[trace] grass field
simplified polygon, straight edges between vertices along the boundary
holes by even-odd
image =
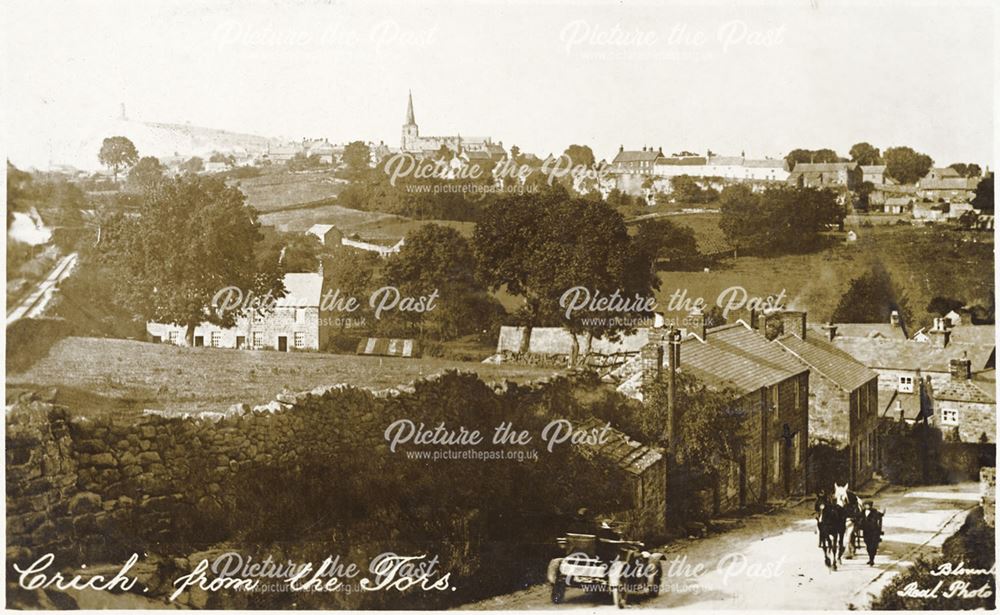
[[[721,291],[734,286],[743,287],[749,295],[764,296],[786,291],[788,307],[807,310],[811,322],[827,321],[852,279],[864,274],[877,264],[885,267],[908,300],[918,323],[926,323],[930,317],[925,308],[930,299],[938,295],[957,298],[968,303],[985,302],[994,286],[992,237],[985,233],[956,232],[940,227],[888,226],[856,229],[860,240],[852,243],[844,242],[842,233],[830,236],[831,245],[815,253],[787,255],[772,258],[744,257],[724,260],[710,271],[668,271],[660,273],[661,289],[657,296],[660,308],[665,309],[671,292],[687,289],[687,297],[702,297],[713,305]],[[687,215],[671,218],[687,224]],[[699,238],[704,230],[694,227]],[[698,220],[704,228],[708,220]]]
[[[291,208],[260,215],[260,220],[262,224],[275,227],[279,230],[289,232],[303,232],[314,224],[332,224],[345,233],[349,235],[380,221],[388,223],[395,223],[408,220],[395,215],[376,212],[367,212],[343,207],[333,204],[325,204],[320,206]]]
[[[292,173],[284,169],[266,169],[260,177],[232,180],[230,183],[239,185],[240,190],[247,196],[247,204],[264,214],[308,203],[334,198],[343,188],[345,181],[335,177],[333,170],[303,173]]]
[[[366,357],[317,353],[291,353],[183,347],[113,339],[69,337],[57,342],[47,355],[22,374],[8,374],[7,386],[8,396],[22,390],[56,387],[59,391],[56,401],[80,413],[137,412],[147,408],[179,412],[222,411],[234,403],[264,404],[282,390],[301,391],[341,383],[380,389],[399,385],[449,369],[476,371],[485,381],[498,382],[506,380],[521,382],[553,374],[552,370],[528,367],[439,360]]]

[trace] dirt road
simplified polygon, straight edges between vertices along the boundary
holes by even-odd
[[[967,484],[906,489],[890,487],[874,498],[877,506],[888,508],[884,523],[885,536],[874,567],[867,566],[865,553],[845,561],[837,571],[828,571],[818,548],[811,502],[765,515],[751,516],[741,528],[699,540],[687,540],[668,546],[664,563],[664,586],[659,597],[638,600],[634,608],[750,609],[836,609],[865,608],[896,574],[922,555],[936,553],[945,539],[959,529],[968,512],[978,504],[978,484]],[[468,605],[462,609],[613,609],[608,595],[585,594],[580,590],[568,590],[565,603],[557,606],[550,603],[548,585],[535,587]]]
[[[9,325],[19,319],[39,316],[44,310],[51,298],[58,284],[72,273],[78,259],[77,253],[72,253],[60,259],[45,279],[40,282],[35,289],[7,314],[6,325]]]

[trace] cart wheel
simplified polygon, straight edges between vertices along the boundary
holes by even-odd
[[[561,578],[557,578],[557,580],[552,584],[550,597],[553,604],[559,604],[563,602],[565,597],[566,587],[565,580]]]
[[[624,589],[619,586],[617,586],[612,589],[612,594],[613,602],[616,607],[620,609],[624,609],[627,604],[627,594]]]

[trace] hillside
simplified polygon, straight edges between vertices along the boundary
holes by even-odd
[[[44,390],[55,386],[59,391],[56,401],[87,413],[118,412],[137,412],[149,408],[178,412],[223,411],[234,403],[264,404],[284,389],[299,391],[341,383],[378,389],[393,387],[451,369],[477,372],[485,381],[498,382],[509,380],[521,382],[551,375],[553,371],[530,367],[447,361],[438,359],[410,359],[312,353],[290,353],[204,348],[190,348],[125,340],[71,337],[56,342],[47,355],[23,373],[7,375],[8,396],[20,390]]]
[[[990,234],[955,231],[942,226],[919,227],[901,225],[858,229],[858,242],[846,243],[843,234],[831,235],[831,245],[817,252],[765,258],[744,256],[724,260],[709,271],[665,271],[660,273],[661,288],[657,296],[661,309],[666,307],[671,293],[686,289],[688,297],[703,297],[713,305],[720,292],[730,287],[742,287],[752,296],[774,295],[785,289],[788,307],[808,310],[811,322],[828,320],[850,281],[877,265],[884,266],[907,298],[918,323],[925,324],[931,317],[925,310],[927,303],[936,295],[956,298],[968,303],[986,303],[994,287],[993,268],[982,266],[993,261],[993,242]],[[707,219],[698,219],[692,226],[699,240],[718,231],[709,228]],[[688,224],[686,215],[670,219],[681,224]]]

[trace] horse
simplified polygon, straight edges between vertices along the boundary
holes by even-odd
[[[834,501],[844,512],[846,524],[847,552],[848,559],[854,558],[855,553],[855,536],[862,516],[863,502],[854,492],[849,491],[847,482],[842,487],[835,482],[834,485]]]
[[[818,521],[817,521],[820,537],[820,546],[823,551],[826,566],[835,570],[844,552],[845,516],[843,508],[836,503],[822,502],[819,505]]]

